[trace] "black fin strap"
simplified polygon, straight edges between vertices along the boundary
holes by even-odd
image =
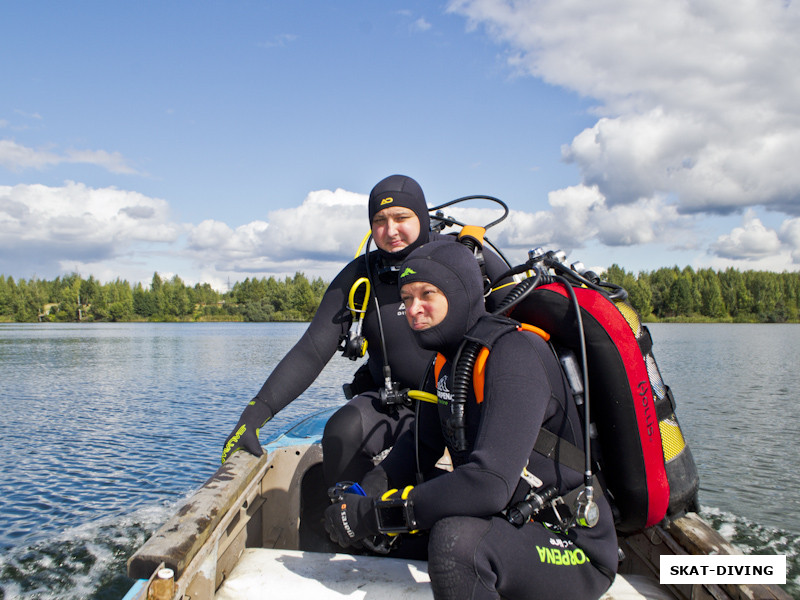
[[[637,340],[639,346],[642,354],[645,357],[652,352],[653,343],[651,335],[649,329],[645,326],[641,326],[641,334]]]
[[[673,393],[669,386],[665,385],[665,396],[661,399],[655,399],[656,416],[658,421],[662,421],[667,418],[671,417],[675,412],[676,405]]]

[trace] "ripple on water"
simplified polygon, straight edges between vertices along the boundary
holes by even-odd
[[[4,600],[62,600],[97,599],[120,600],[134,582],[126,576],[126,559],[155,531],[174,509],[174,504],[143,508],[129,515],[92,521],[51,536],[34,544],[12,548],[0,556],[0,597]]]
[[[785,555],[787,559],[787,584],[782,588],[795,598],[800,598],[800,538],[795,533],[778,528],[765,526],[742,517],[714,508],[703,506],[701,515],[717,531],[745,554],[766,554]]]
[[[0,397],[0,455],[11,458],[0,465],[0,574],[2,600],[10,598],[122,598],[130,583],[125,576],[125,560],[168,515],[170,506],[199,485],[217,468],[222,441],[270,370],[306,329],[304,324],[126,325],[103,324],[83,326],[0,326],[0,377],[5,391]],[[793,412],[794,390],[800,389],[800,371],[785,366],[800,364],[800,327],[679,326],[652,326],[657,361],[678,402],[678,416],[701,473],[700,499],[714,523],[746,551],[767,550],[787,554],[793,591],[800,599],[797,525],[786,516],[800,513],[800,471],[793,467],[800,459],[800,445],[785,443],[800,437],[800,421]],[[348,360],[334,360],[313,387],[279,414],[262,430],[262,442],[312,410],[342,403],[341,386],[358,366]]]

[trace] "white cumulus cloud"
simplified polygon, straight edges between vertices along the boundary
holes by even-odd
[[[0,165],[12,171],[18,171],[26,169],[35,169],[40,170],[58,165],[63,163],[95,165],[117,174],[133,174],[138,173],[120,153],[101,150],[85,150],[69,149],[62,153],[58,153],[51,149],[36,149],[25,146],[8,139],[1,139],[0,144]]]
[[[256,221],[234,228],[220,222],[207,220],[192,228],[188,236],[188,247],[195,260],[204,264],[213,264],[217,270],[228,272],[262,273],[292,273],[300,270],[316,276],[335,274],[335,266],[342,266],[355,255],[360,240],[370,231],[366,212],[367,196],[338,189],[311,191],[299,206],[273,211],[268,216],[268,222]]]
[[[32,185],[0,186],[0,272],[19,272],[20,265],[27,265],[28,273],[47,272],[55,265],[86,263],[118,257],[135,248],[175,242],[182,228],[171,221],[168,204],[164,200],[148,197],[139,193],[111,188],[93,188],[78,183],[68,182],[60,188],[36,184]]]
[[[642,198],[632,204],[622,205],[610,205],[596,186],[578,185],[549,193],[549,210],[532,213],[521,211],[513,211],[507,220],[497,227],[498,242],[508,247],[521,248],[533,245],[559,248],[569,253],[572,249],[584,247],[589,241],[596,239],[609,246],[627,246],[657,242],[671,245],[690,235],[693,225],[693,219],[679,214],[674,206],[661,197]]]
[[[69,181],[59,188],[40,185],[0,186],[0,273],[25,278],[35,275],[49,279],[74,269],[106,281],[118,277],[147,284],[155,270],[165,276],[178,273],[186,283],[208,282],[219,289],[248,277],[289,276],[299,271],[329,281],[353,256],[369,230],[366,212],[367,196],[341,189],[312,191],[296,206],[269,213],[266,220],[256,220],[236,226],[210,218],[193,225],[173,222],[167,201],[115,188],[93,188]],[[564,250],[570,258],[576,249],[586,249],[577,255],[597,256],[591,248],[598,239],[608,249],[656,244],[666,248],[691,248],[701,216],[681,214],[667,196],[646,197],[629,204],[610,204],[596,186],[578,185],[551,192],[547,209],[536,211],[512,210],[506,219],[487,231],[487,236],[514,263],[524,260],[526,251],[539,246]],[[709,249],[708,261],[717,269],[733,264],[742,268],[785,268],[793,260],[800,265],[800,217],[785,221],[779,231],[765,226],[754,211],[747,211],[741,226],[720,237]],[[461,223],[485,225],[498,219],[503,210],[485,201],[472,201],[446,208],[443,213]]]
[[[79,183],[67,182],[63,187],[53,187],[37,184],[30,185],[0,186],[0,237],[5,245],[25,243],[47,243],[54,240],[69,241],[86,245],[136,241],[159,242],[170,242],[175,240],[179,230],[169,219],[169,206],[164,200],[148,197],[139,193],[111,188],[95,189]]]
[[[724,258],[739,259],[758,259],[777,254],[781,249],[781,244],[777,232],[764,226],[762,222],[749,210],[744,218],[743,226],[735,228],[728,234],[720,236],[711,248],[714,253]]]
[[[644,197],[674,194],[679,211],[725,213],[760,205],[795,216],[800,213],[800,172],[793,163],[800,152],[800,65],[795,58],[800,54],[800,5],[780,0],[730,2],[715,0],[681,3],[652,0],[600,0],[588,3],[561,2],[556,0],[452,0],[448,9],[467,17],[472,28],[483,26],[492,38],[507,48],[509,63],[521,73],[532,75],[596,101],[597,123],[579,134],[564,149],[564,157],[580,167],[586,185],[597,186],[609,204],[632,204]]]

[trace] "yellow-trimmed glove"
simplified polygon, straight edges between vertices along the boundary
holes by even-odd
[[[273,415],[271,409],[257,397],[250,401],[242,413],[238,422],[226,440],[222,450],[221,463],[224,464],[229,457],[239,450],[245,450],[256,456],[261,456],[263,452],[258,438],[259,434],[259,429],[271,419]]]

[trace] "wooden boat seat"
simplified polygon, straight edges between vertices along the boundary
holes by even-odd
[[[429,600],[433,598],[425,562],[370,556],[361,556],[276,549],[248,548],[243,553],[235,567],[217,591],[215,600],[294,598],[335,599],[335,598],[392,600],[396,599]],[[654,580],[640,575],[619,575],[612,587],[600,600],[670,600],[674,598]]]

